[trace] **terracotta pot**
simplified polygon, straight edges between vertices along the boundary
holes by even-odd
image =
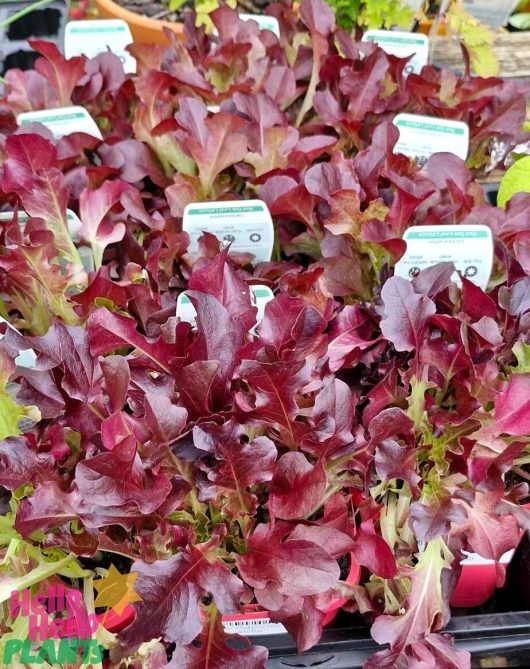
[[[150,18],[125,9],[112,0],[95,0],[100,18],[113,19],[122,19],[129,25],[134,41],[149,44],[155,43],[167,45],[168,40],[163,30],[166,27],[173,31],[180,39],[184,40],[183,27],[182,23],[176,23],[160,20]]]

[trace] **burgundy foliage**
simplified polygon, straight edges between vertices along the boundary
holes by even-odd
[[[31,347],[38,356],[34,370],[18,366],[9,379],[18,385],[17,402],[40,410],[40,420],[27,432],[0,441],[0,486],[17,493],[14,526],[24,539],[69,551],[88,561],[99,551],[120,554],[136,577],[136,618],[119,635],[112,662],[134,655],[142,643],[158,639],[170,650],[169,669],[264,669],[268,651],[243,639],[232,645],[220,619],[251,602],[265,608],[295,636],[300,651],[317,643],[330,602],[348,593],[349,607],[371,615],[373,639],[390,647],[366,661],[365,669],[432,667],[466,669],[470,661],[442,631],[449,618],[448,570],[458,571],[464,549],[494,560],[515,546],[529,517],[519,505],[527,487],[506,485],[503,477],[526,447],[529,432],[530,195],[517,195],[503,211],[486,204],[481,187],[460,158],[435,154],[423,167],[392,151],[398,137],[391,118],[402,110],[465,120],[471,125],[471,163],[490,169],[489,139],[499,136],[508,151],[519,141],[526,110],[523,92],[499,79],[466,79],[429,67],[404,79],[402,62],[371,45],[361,47],[336,26],[323,0],[302,0],[298,19],[286,2],[270,9],[281,18],[281,41],[224,6],[212,13],[218,36],[208,36],[186,19],[187,45],[173,39],[166,50],[133,46],[139,73],[131,78],[112,54],[65,60],[54,47],[39,40],[36,70],[7,72],[2,111],[0,205],[14,217],[0,223],[0,283],[3,311],[23,333],[8,332],[0,344],[6,357]],[[437,265],[410,282],[391,274],[404,249],[401,233],[412,224],[488,223],[497,241],[492,291],[487,294],[463,278],[461,288],[451,281],[452,263]],[[272,262],[252,264],[252,257],[221,250],[215,236],[204,234],[197,257],[190,256],[181,218],[186,203],[208,199],[246,199],[257,196],[269,204],[278,243]],[[102,141],[77,133],[55,141],[44,128],[16,129],[13,114],[65,104],[84,104],[104,131]],[[249,286],[267,284],[275,293],[258,328]],[[185,290],[197,312],[197,328],[175,318],[176,297]],[[345,557],[363,566],[361,584],[346,586],[339,564]],[[82,225],[74,246],[68,231],[67,207],[79,215]],[[91,252],[96,267],[84,268],[76,246]],[[30,215],[21,226],[16,211]]]

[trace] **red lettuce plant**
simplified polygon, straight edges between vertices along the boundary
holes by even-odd
[[[366,668],[431,666],[464,669],[470,662],[443,631],[464,550],[495,560],[518,543],[518,526],[528,527],[528,512],[518,504],[528,493],[527,485],[505,483],[504,476],[527,452],[528,326],[528,195],[517,195],[504,211],[485,204],[482,190],[465,164],[450,154],[434,154],[423,167],[392,151],[398,136],[391,117],[403,109],[467,120],[472,130],[472,167],[487,164],[489,139],[499,136],[508,147],[519,141],[526,100],[514,85],[497,80],[463,79],[429,68],[403,79],[404,63],[335,29],[330,9],[315,0],[303,0],[299,18],[286,3],[273,8],[282,25],[282,40],[223,7],[213,13],[218,38],[186,23],[187,44],[173,41],[167,49],[132,47],[140,68],[136,77],[126,76],[113,54],[66,60],[48,43],[33,43],[42,55],[34,71],[6,73],[0,195],[3,208],[30,215],[22,226],[17,215],[1,223],[0,275],[3,312],[25,335],[7,331],[0,345],[3,387],[15,381],[19,415],[32,418],[32,428],[6,418],[15,405],[5,389],[0,395],[0,482],[5,515],[0,518],[0,593],[5,603],[11,590],[31,586],[39,592],[59,579],[83,581],[86,611],[94,610],[92,578],[112,562],[135,575],[135,619],[115,637],[99,631],[108,666],[228,669],[265,666],[267,649],[245,642],[231,644],[220,619],[254,601],[287,627],[302,651],[318,642],[329,601],[346,595],[349,609],[367,615],[375,641],[389,646],[367,661]],[[450,280],[455,268],[448,262],[425,271],[411,283],[392,275],[392,265],[404,252],[403,231],[412,224],[489,223],[496,238],[495,268],[487,295],[463,277],[461,290]],[[278,241],[272,261],[253,266],[251,256],[228,253],[210,233],[201,237],[199,257],[192,257],[180,223],[184,206],[192,200],[258,197],[268,202]],[[55,141],[42,126],[15,128],[13,113],[71,103],[86,105],[103,130],[103,142],[78,132]],[[256,333],[249,285],[268,285],[276,292]],[[85,270],[68,233],[67,207],[81,216],[78,247],[91,250],[95,270]],[[176,296],[185,289],[197,312],[197,329],[175,318]],[[338,562],[351,555],[364,568],[359,586],[343,582]],[[32,348],[38,357],[34,369],[15,367],[18,351]],[[21,636],[15,620],[4,618],[2,635]]]

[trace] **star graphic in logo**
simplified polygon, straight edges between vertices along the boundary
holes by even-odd
[[[142,601],[142,599],[134,589],[134,584],[138,573],[133,572],[128,574],[120,574],[114,565],[111,565],[107,575],[103,578],[96,580],[93,584],[98,594],[94,603],[96,607],[103,607],[112,608],[118,615],[122,614],[126,606],[131,603],[137,601]]]

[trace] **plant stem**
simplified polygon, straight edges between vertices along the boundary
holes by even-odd
[[[3,28],[20,19],[37,9],[51,3],[54,0],[37,0],[37,1],[25,7],[19,11],[9,17],[0,23],[0,28]]]

